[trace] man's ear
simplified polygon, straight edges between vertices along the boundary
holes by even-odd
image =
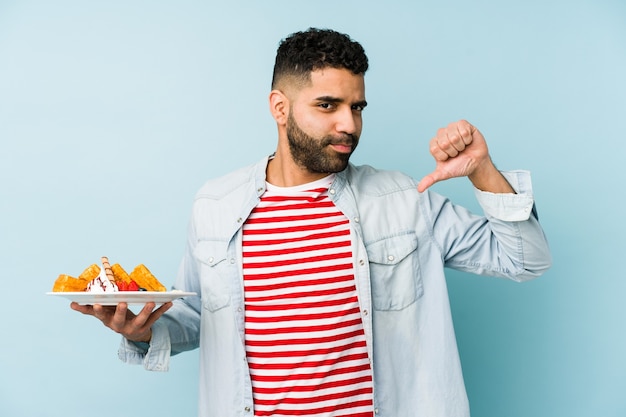
[[[279,125],[284,125],[287,123],[289,108],[289,101],[286,95],[281,91],[276,89],[271,91],[269,97],[269,101],[270,111],[273,117]]]

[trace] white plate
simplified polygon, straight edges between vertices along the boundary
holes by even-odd
[[[170,292],[147,291],[119,291],[121,292],[103,293],[79,292],[49,292],[45,295],[61,296],[82,305],[91,305],[95,304],[106,305],[116,305],[121,302],[125,302],[130,305],[143,304],[150,302],[154,302],[158,304],[162,304],[179,298],[196,295],[196,292],[168,291]]]

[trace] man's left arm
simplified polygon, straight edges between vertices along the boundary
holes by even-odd
[[[439,130],[430,143],[430,151],[436,161],[436,169],[423,178],[418,185],[418,191],[422,192],[436,182],[457,177],[467,176],[475,187],[478,200],[485,213],[484,221],[458,210],[449,210],[444,206],[435,209],[447,214],[436,218],[447,218],[441,233],[434,234],[451,244],[446,252],[447,266],[490,275],[502,275],[517,280],[524,280],[539,275],[551,265],[551,257],[545,236],[536,216],[530,173],[523,171],[499,172],[491,160],[484,137],[477,129],[466,121],[462,120]],[[490,250],[477,252],[479,248],[491,248]],[[460,228],[450,226],[456,223]],[[470,263],[474,268],[466,268]],[[454,230],[461,234],[455,236]]]

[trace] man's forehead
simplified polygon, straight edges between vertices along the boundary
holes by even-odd
[[[310,73],[310,82],[301,89],[314,95],[318,94],[324,96],[344,96],[348,95],[353,98],[360,100],[364,98],[364,91],[365,87],[363,74],[355,74],[346,69],[328,68],[315,70]]]

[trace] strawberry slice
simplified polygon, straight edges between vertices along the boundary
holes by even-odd
[[[132,279],[130,283],[128,283],[127,291],[139,291],[140,289],[139,285],[133,280]]]

